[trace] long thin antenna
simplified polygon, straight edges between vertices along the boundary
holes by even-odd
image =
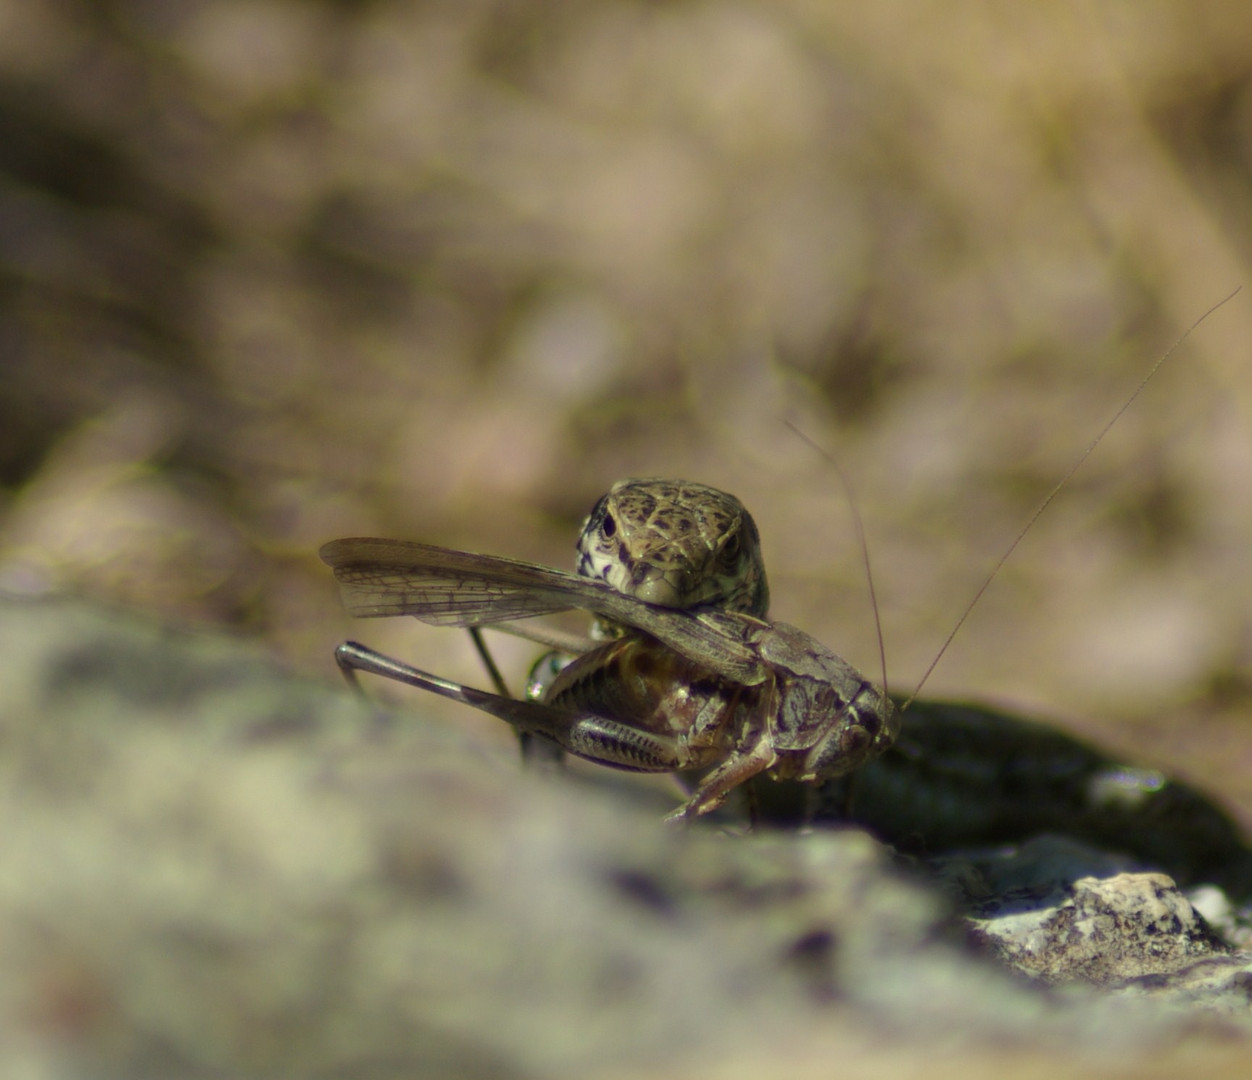
[[[885,647],[880,615],[873,578],[868,544],[858,503],[850,479],[833,454],[817,443],[788,418],[782,421],[800,438],[823,457],[834,468],[843,488],[846,500],[851,510],[856,534],[862,558],[869,595],[875,622],[884,697],[888,692]]]
[[[995,564],[963,612],[908,699],[901,707],[902,711],[911,705],[977,604],[1001,569],[1039,518],[1087,460],[1117,422],[1136,400],[1166,361],[1181,347],[1192,333],[1215,312],[1235,297],[1243,286],[1238,286],[1227,296],[1213,305],[1194,321],[1155,363],[1130,396],[1108,421],[1064,476],[1052,489],[1032,514],[1007,549]]]

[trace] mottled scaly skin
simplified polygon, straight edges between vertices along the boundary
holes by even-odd
[[[1252,856],[1232,819],[1196,790],[1157,771],[1121,762],[1051,726],[974,707],[918,702],[904,715],[901,734],[883,733],[879,745],[895,744],[853,774],[826,782],[801,801],[798,816],[818,823],[855,821],[904,850],[923,853],[1024,840],[1044,832],[1060,833],[1106,848],[1124,851],[1169,871],[1181,881],[1221,880],[1238,895],[1252,894]],[[769,598],[757,529],[746,509],[735,497],[698,483],[655,480],[621,480],[595,505],[578,543],[579,573],[603,579],[618,590],[671,607],[719,607],[765,617]],[[762,805],[769,806],[768,786],[758,781]]]
[[[590,577],[514,560],[383,538],[346,538],[324,545],[320,555],[333,568],[350,612],[361,617],[411,615],[436,625],[476,626],[579,608],[618,622],[615,636],[586,648],[549,682],[540,700],[520,701],[462,686],[347,641],[336,650],[337,663],[353,679],[358,671],[385,676],[486,711],[547,743],[613,767],[645,771],[703,771],[692,797],[670,817],[687,818],[714,811],[732,790],[760,775],[812,785],[790,812],[802,820],[856,820],[906,851],[929,854],[982,845],[1019,842],[1048,831],[1138,856],[1183,881],[1214,880],[1242,899],[1252,894],[1252,858],[1234,822],[1201,794],[1157,771],[1126,764],[1046,725],[971,707],[918,703],[903,720],[879,688],[806,633],[742,609],[764,610],[766,593],[755,526],[736,499],[704,486],[662,481],[628,481],[615,486],[590,517],[580,546]],[[771,819],[781,820],[785,784],[756,784],[760,803]],[[641,587],[659,602],[647,602],[636,594]],[[738,536],[731,545],[719,530]]]
[[[619,591],[658,606],[681,608],[711,607],[765,618],[770,602],[756,523],[736,497],[705,485],[681,480],[629,479],[618,481],[596,504],[584,525],[578,544],[577,573],[604,581]]]
[[[580,719],[546,734],[549,740],[580,757],[615,767],[647,771],[704,772],[681,816],[697,816],[718,806],[730,790],[757,773],[812,783],[857,768],[891,744],[898,726],[898,713],[880,690],[819,642],[793,627],[766,621],[768,589],[756,524],[737,498],[716,489],[684,480],[620,480],[595,505],[578,539],[578,572],[647,605],[745,617],[736,625],[747,653],[761,665],[760,676],[746,683],[720,677],[698,651],[683,656],[645,631],[598,619],[595,635],[609,641],[575,658],[555,674],[548,657],[533,669],[527,696]],[[560,755],[560,750],[523,741],[527,754]]]
[[[832,780],[792,806],[790,814],[820,823],[851,822],[863,825],[904,852],[929,856],[957,849],[1021,842],[1046,832],[1065,835],[1105,850],[1123,852],[1166,871],[1183,884],[1206,881],[1223,885],[1233,897],[1252,899],[1252,854],[1233,819],[1199,791],[1155,769],[1129,764],[1055,727],[977,706],[921,701],[905,712],[895,744],[851,777]]]
[[[658,478],[620,479],[598,500],[584,522],[577,544],[577,574],[604,581],[618,591],[657,606],[687,609],[719,609],[765,618],[769,604],[769,592],[757,526],[743,504],[733,495],[697,482]],[[551,683],[555,673],[567,660],[549,653],[533,666],[528,680],[527,697],[548,703],[559,702],[569,691]],[[529,759],[558,760],[564,755],[557,746],[536,743],[529,735],[521,734],[522,753]],[[593,621],[592,637],[601,641],[628,633],[625,627],[598,616]]]

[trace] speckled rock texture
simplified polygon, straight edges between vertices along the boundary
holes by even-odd
[[[612,774],[524,775],[508,750],[414,714],[380,712],[338,688],[290,677],[245,644],[61,601],[0,603],[0,1074],[45,1077],[747,1077],[785,1059],[793,1075],[888,1075],[925,1067],[930,1075],[1102,1075],[1111,1059],[1141,1075],[1198,1065],[1233,1076],[1252,1049],[1252,1016],[1245,1001],[1250,959],[1216,934],[1164,873],[1073,840],[1051,838],[979,851],[903,856],[858,827],[743,833],[712,824],[676,831],[659,825],[657,796],[599,780]],[[1217,888],[1197,886],[1212,911]]]

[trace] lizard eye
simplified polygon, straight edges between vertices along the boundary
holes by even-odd
[[[614,536],[617,530],[617,526],[615,520],[611,514],[606,513],[601,526],[602,535],[606,538],[610,538]]]
[[[719,561],[726,565],[733,565],[738,559],[741,553],[742,548],[741,533],[735,532],[728,538],[721,551],[719,557]]]

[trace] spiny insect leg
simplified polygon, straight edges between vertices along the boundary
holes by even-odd
[[[517,700],[475,689],[428,673],[355,642],[340,644],[335,653],[336,661],[350,683],[358,688],[357,671],[373,674],[432,692],[489,713],[520,731],[539,736],[584,759],[628,771],[667,772],[682,768],[686,763],[679,752],[677,740],[654,734],[620,722],[591,714],[559,709],[537,702]]]
[[[666,816],[665,821],[676,823],[706,814],[720,807],[725,801],[730,791],[777,763],[777,755],[767,738],[762,738],[747,751],[738,751],[703,777],[696,790],[684,805]]]

